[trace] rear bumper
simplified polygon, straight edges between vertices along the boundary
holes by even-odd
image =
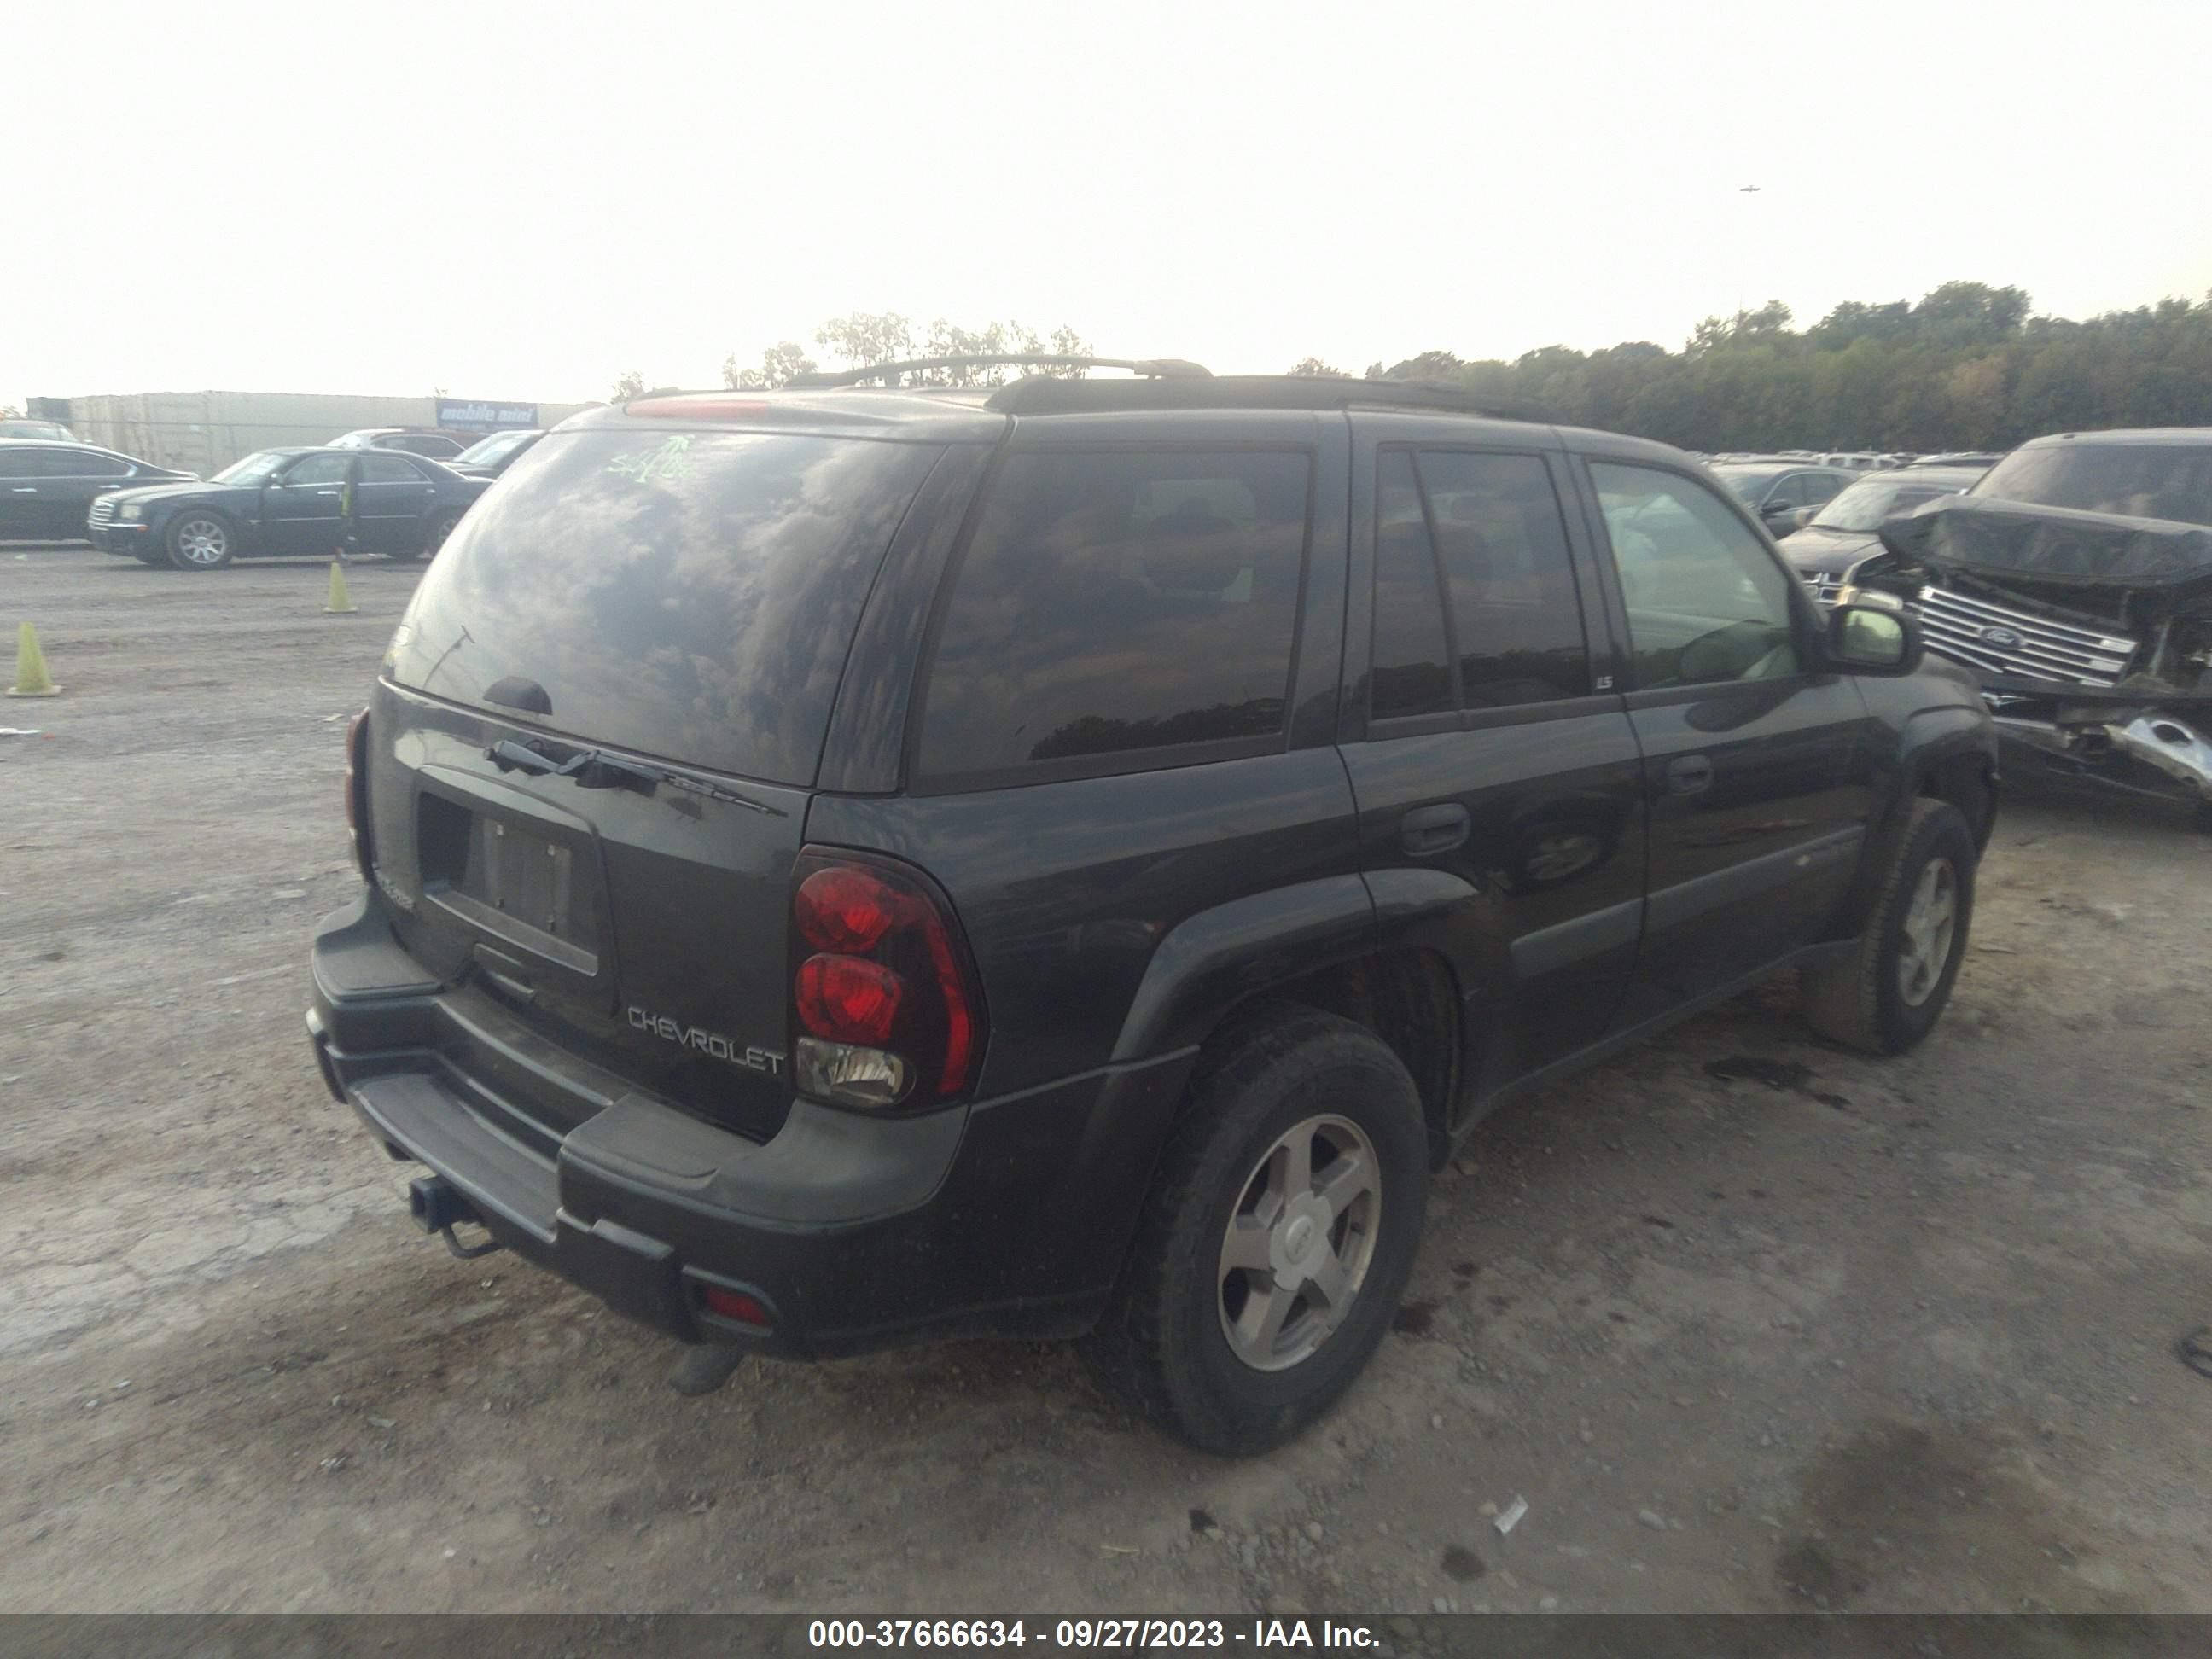
[[[927,1115],[879,1119],[798,1101],[776,1135],[763,1143],[711,1126],[560,1053],[477,989],[436,984],[399,946],[366,895],[321,924],[313,953],[317,998],[307,1022],[325,1083],[395,1158],[427,1164],[466,1197],[498,1242],[594,1293],[619,1311],[685,1341],[731,1342],[792,1358],[848,1353],[940,1334],[1062,1336],[1088,1328],[1111,1291],[1191,1055],[1089,1073],[1021,1094]],[[710,1285],[745,1291],[774,1316],[769,1331],[716,1316],[702,1301]],[[561,1096],[565,1133],[498,1093],[523,1075]]]

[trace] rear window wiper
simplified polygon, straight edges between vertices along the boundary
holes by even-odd
[[[689,793],[702,795],[770,816],[784,816],[779,809],[675,772],[610,757],[599,750],[581,748],[558,760],[540,747],[503,739],[483,751],[502,773],[518,769],[535,776],[565,777],[586,789],[624,789],[651,797],[663,783]]]

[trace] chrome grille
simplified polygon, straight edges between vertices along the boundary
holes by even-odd
[[[1838,592],[1845,584],[1843,574],[1835,573],[1819,573],[1804,579],[1808,591],[1815,600],[1823,605],[1832,605]]]
[[[1918,613],[1928,647],[1966,665],[1986,672],[2101,688],[2112,686],[2124,673],[2138,644],[2132,639],[2062,623],[1950,590],[1928,586],[1920,591]],[[1986,637],[1993,630],[2002,634],[1996,641]]]
[[[116,510],[116,504],[111,497],[102,496],[94,500],[89,513],[88,523],[94,526],[106,525],[112,520]]]

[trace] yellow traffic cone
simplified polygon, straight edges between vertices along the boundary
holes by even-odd
[[[331,562],[328,599],[325,609],[330,614],[348,614],[358,610],[350,599],[339,561],[335,559]]]
[[[58,696],[63,689],[52,680],[32,623],[26,621],[20,624],[18,655],[15,682],[5,693],[11,697],[47,697]]]

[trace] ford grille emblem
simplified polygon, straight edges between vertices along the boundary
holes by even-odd
[[[1978,635],[1981,641],[2000,649],[2017,649],[2024,644],[2023,635],[2006,627],[1993,626],[1983,629]]]

